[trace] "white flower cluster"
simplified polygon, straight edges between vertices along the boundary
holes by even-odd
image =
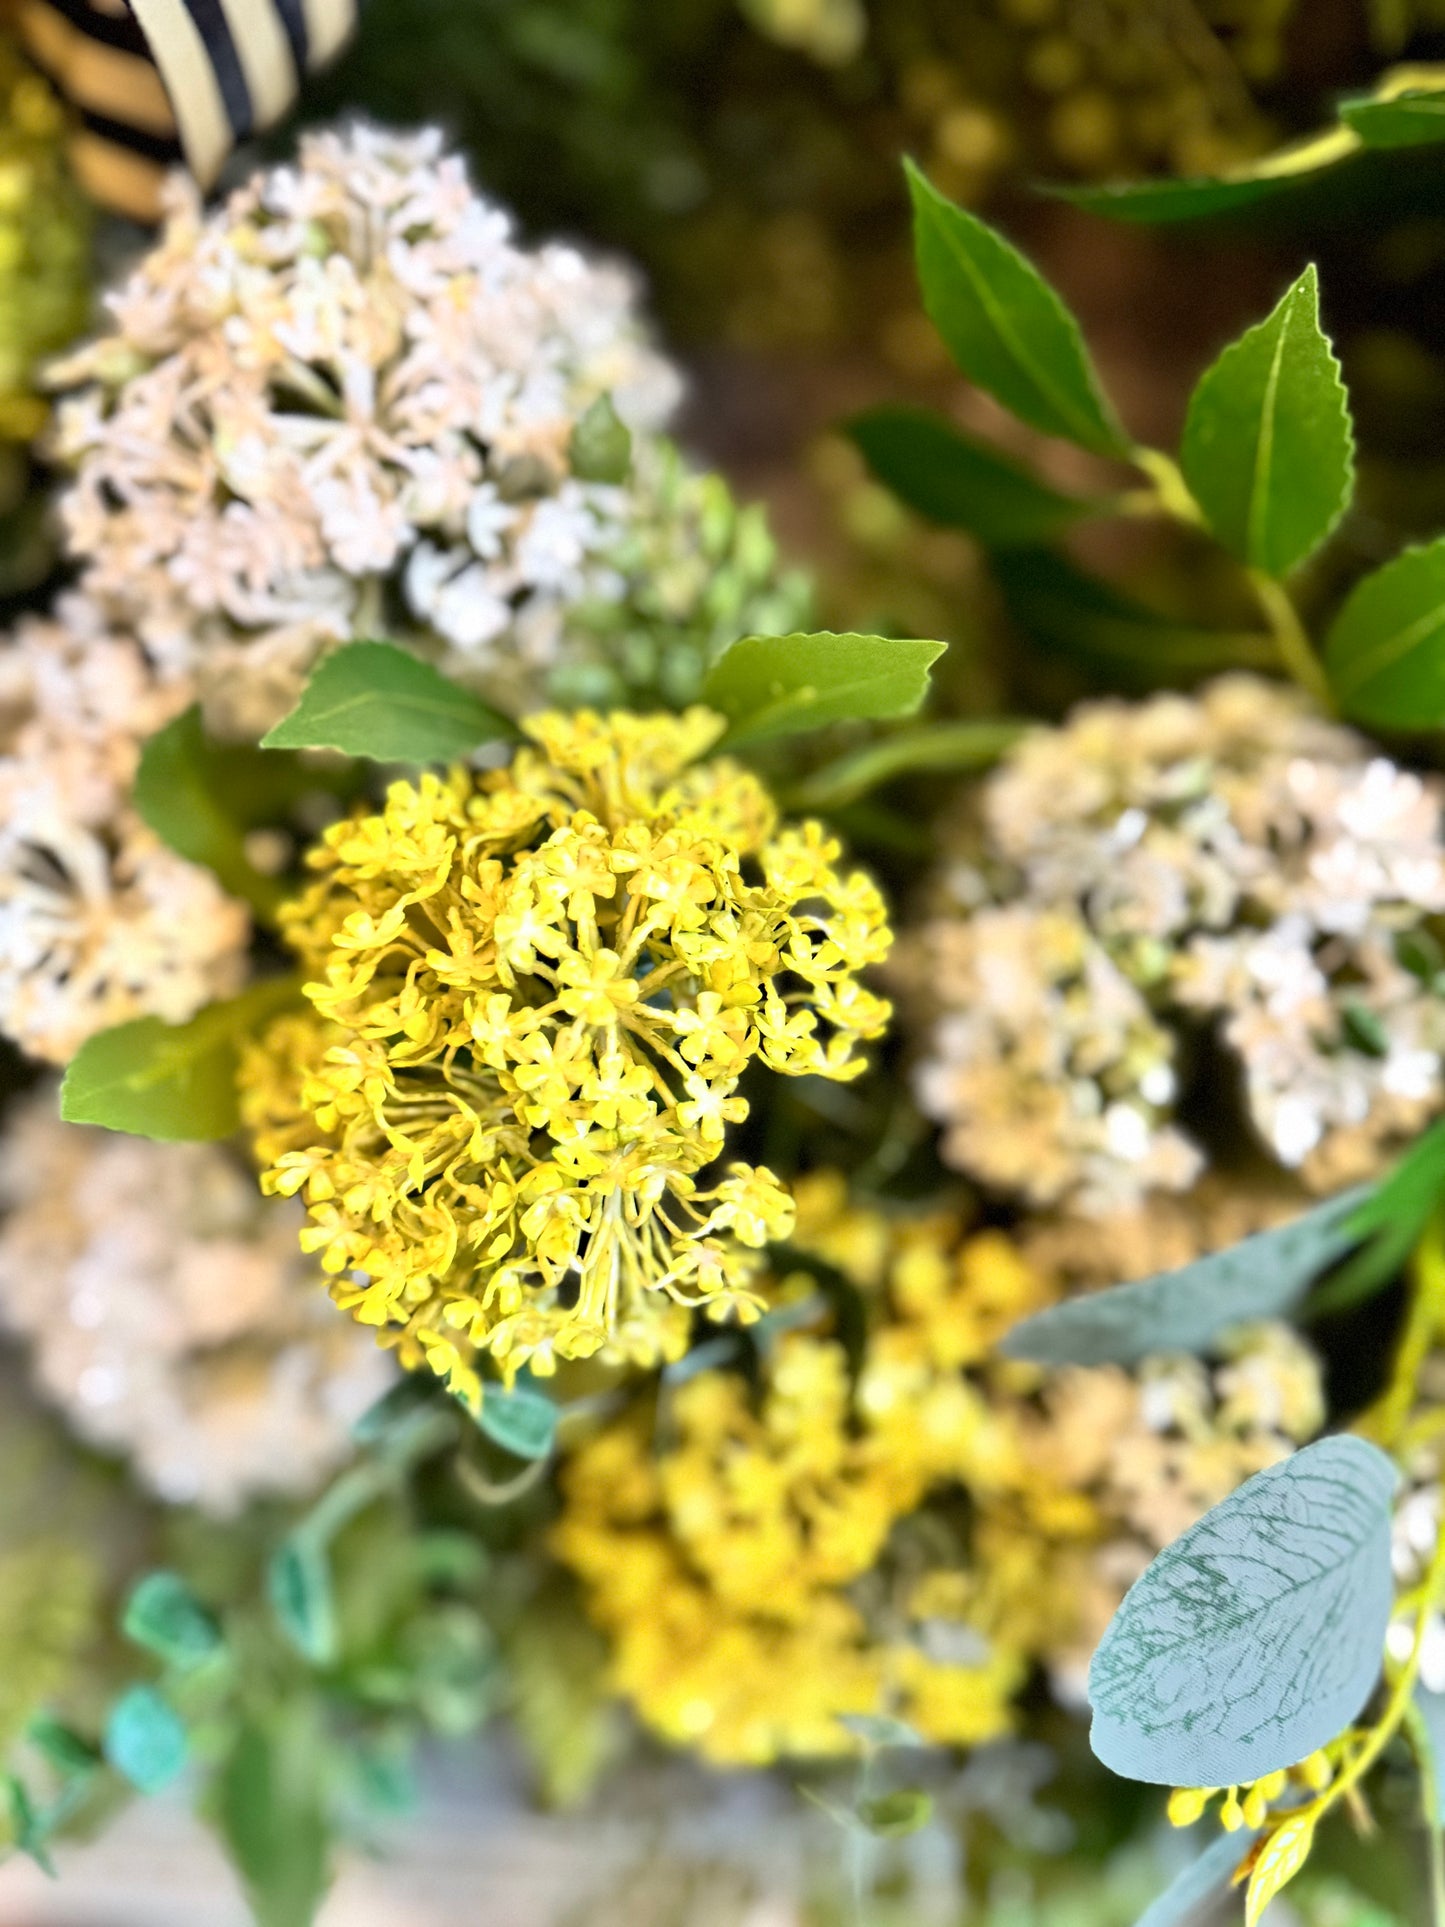
[[[350,1425],[394,1382],[394,1365],[365,1332],[335,1315],[312,1264],[298,1255],[299,1207],[260,1199],[253,1176],[225,1149],[214,1145],[162,1144],[62,1124],[50,1088],[22,1103],[7,1132],[0,1162],[0,1198],[8,1212],[0,1232],[0,1322],[30,1342],[35,1380],[90,1443],[128,1455],[141,1479],[163,1499],[230,1514],[254,1495],[307,1492],[348,1456]]]
[[[246,907],[227,897],[210,874],[166,849],[130,806],[130,791],[143,741],[187,703],[185,684],[159,681],[136,643],[106,631],[93,605],[74,595],[61,600],[55,621],[28,619],[0,647],[0,1027],[32,1055],[62,1063],[95,1031],[149,1013],[177,1023],[240,984],[250,926]]]
[[[505,213],[479,196],[436,130],[404,135],[355,126],[304,137],[296,163],[258,174],[212,214],[178,185],[161,240],[108,302],[114,328],[56,369],[55,381],[74,390],[60,408],[56,448],[76,472],[60,511],[87,590],[157,655],[194,673],[211,717],[238,734],[254,734],[290,706],[315,655],[337,641],[417,629],[442,644],[447,672],[464,676],[557,660],[570,609],[583,600],[619,596],[624,585],[612,559],[638,511],[635,489],[573,472],[573,431],[603,396],[632,434],[638,475],[680,392],[676,374],[645,340],[630,277],[564,246],[519,248]]]
[[[1177,1116],[1191,1053],[1210,1027],[1241,1065],[1247,1112],[1266,1153],[1313,1188],[1331,1189],[1370,1173],[1445,1100],[1445,959],[1430,924],[1445,912],[1445,847],[1439,786],[1384,759],[1354,732],[1317,718],[1296,693],[1243,675],[1222,680],[1197,696],[1085,705],[1065,726],[1028,737],[984,787],[967,854],[946,872],[939,913],[914,951],[914,968],[934,1023],[917,1082],[922,1105],[946,1127],[944,1153],[958,1168],[1034,1203],[1105,1214],[1193,1183],[1207,1155]]]

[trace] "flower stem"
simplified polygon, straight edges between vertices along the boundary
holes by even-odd
[[[1280,583],[1262,571],[1251,569],[1248,574],[1258,602],[1267,620],[1284,668],[1328,714],[1333,708],[1333,699],[1329,684],[1289,595]]]

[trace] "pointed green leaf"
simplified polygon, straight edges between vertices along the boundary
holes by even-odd
[[[730,726],[724,745],[726,749],[848,721],[893,719],[914,714],[927,694],[930,666],[944,651],[944,643],[848,634],[825,633],[782,637],[746,637],[732,644],[713,665],[704,687],[703,700],[728,718]]]
[[[154,1571],[140,1580],[131,1593],[123,1614],[122,1629],[127,1637],[182,1673],[196,1669],[222,1649],[221,1631],[213,1615],[199,1601],[187,1583],[174,1572]]]
[[[545,1459],[552,1451],[556,1438],[558,1411],[552,1400],[540,1392],[521,1385],[510,1389],[489,1383],[484,1388],[477,1420],[482,1431],[497,1444],[516,1457],[527,1460]]]
[[[570,441],[570,461],[573,475],[586,482],[618,485],[627,480],[632,458],[632,438],[629,430],[617,413],[609,395],[599,395],[575,424]]]
[[[1403,93],[1387,99],[1370,96],[1344,100],[1339,109],[1341,119],[1369,148],[1388,149],[1437,144],[1445,140],[1445,90],[1422,90]]]
[[[326,748],[383,762],[423,764],[451,762],[487,742],[515,738],[513,724],[429,665],[390,643],[358,642],[343,646],[321,660],[295,708],[262,739],[264,748]]]
[[[879,1838],[902,1838],[917,1832],[928,1825],[933,1818],[934,1804],[931,1794],[917,1789],[902,1789],[860,1802],[857,1812],[868,1832]]]
[[[1364,1235],[1356,1223],[1369,1191],[1361,1188],[1341,1194],[1295,1219],[1169,1273],[1062,1301],[1012,1328],[999,1346],[1004,1356],[1053,1366],[1131,1364],[1158,1352],[1205,1352],[1222,1333],[1243,1323],[1285,1316],[1302,1300],[1311,1282]]]
[[[846,429],[876,478],[910,508],[944,526],[964,529],[989,547],[1038,546],[1051,540],[1080,518],[1106,506],[1059,493],[983,443],[974,442],[944,420],[925,411],[899,406],[880,406],[850,420]]]
[[[1267,318],[1226,349],[1201,378],[1190,401],[1180,460],[1188,485],[1218,538],[1244,563],[1273,577],[1283,577],[1325,541],[1348,506],[1354,479],[1354,443],[1348,401],[1337,361],[1319,323],[1317,273],[1310,265]]]
[[[1103,454],[1126,455],[1131,445],[1104,396],[1084,346],[1078,323],[1032,264],[984,222],[941,195],[912,163],[905,163],[914,211],[915,252],[925,307],[961,372],[1033,427]]]
[[[1089,1675],[1093,1751],[1116,1773],[1145,1782],[1186,1787],[1239,1785],[1298,1762],[1334,1738],[1357,1717],[1376,1684],[1394,1596],[1390,1557],[1391,1504],[1398,1477],[1389,1458],[1361,1439],[1344,1436],[1323,1439],[1249,1480],[1158,1556],[1126,1596],[1094,1656]]]
[[[1057,196],[1091,212],[1133,223],[1164,224],[1232,214],[1317,179],[1321,174],[1358,154],[1364,143],[1350,127],[1332,126],[1218,177],[1134,182],[1051,189]]]
[[[336,1661],[339,1645],[339,1630],[329,1564],[324,1546],[311,1536],[299,1533],[284,1542],[272,1558],[267,1572],[267,1591],[273,1611],[287,1639],[299,1654],[318,1667],[328,1667]]]
[[[1445,1188],[1445,1120],[1440,1120],[1420,1136],[1385,1177],[1373,1185],[1347,1228],[1363,1241],[1362,1247],[1310,1299],[1304,1313],[1310,1318],[1344,1309],[1365,1299],[1393,1279],[1416,1246]]]
[[[1344,712],[1376,727],[1419,729],[1445,726],[1445,538],[1425,546],[1409,549],[1359,582],[1348,597],[1325,638],[1324,657],[1332,688]]]
[[[840,757],[817,770],[785,793],[786,806],[791,810],[835,809],[853,802],[884,782],[911,773],[978,771],[992,766],[1031,726],[1020,722],[1000,720],[931,724],[899,732]]]
[[[231,1135],[240,1125],[236,1085],[239,1041],[300,995],[296,980],[289,977],[268,979],[228,1002],[212,1005],[186,1024],[173,1026],[151,1016],[112,1028],[87,1040],[67,1068],[60,1092],[61,1115],[66,1121],[96,1125],[161,1141],[214,1140]]]
[[[257,1927],[310,1927],[330,1881],[330,1845],[325,1816],[326,1764],[323,1745],[306,1708],[292,1704],[263,1721],[251,1720],[242,1726],[217,1778],[217,1813],[224,1838],[247,1891]]]
[[[115,1703],[107,1720],[103,1740],[104,1754],[110,1765],[141,1792],[151,1795],[172,1782],[184,1768],[189,1753],[185,1730],[179,1718],[159,1693],[149,1686],[134,1686]]]
[[[1252,1832],[1241,1831],[1234,1834],[1222,1833],[1195,1859],[1186,1865],[1165,1891],[1146,1910],[1135,1927],[1202,1927],[1206,1906],[1226,1891],[1235,1872],[1244,1858],[1254,1837]]]
[[[199,706],[193,706],[148,740],[143,747],[133,789],[133,801],[140,816],[167,846],[192,862],[211,869],[225,889],[264,916],[271,916],[285,891],[278,879],[259,873],[245,853],[245,826],[238,820],[228,799],[229,765],[238,754],[234,746],[213,744],[206,739]]]

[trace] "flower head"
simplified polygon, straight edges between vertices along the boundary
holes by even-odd
[[[697,709],[681,717],[542,713],[523,724],[530,741],[503,772],[395,783],[380,814],[336,824],[310,858],[319,880],[283,914],[283,928],[313,976],[308,1017],[281,1019],[246,1064],[242,1081],[268,1189],[306,1196],[312,1218],[304,1240],[333,1276],[336,1299],[365,1322],[397,1332],[408,1362],[424,1357],[461,1392],[475,1390],[474,1352],[488,1350],[508,1371],[608,1349],[648,1360],[677,1355],[686,1341],[687,1307],[753,1315],[755,1252],[792,1225],[789,1196],[770,1171],[735,1162],[701,1180],[748,1107],[737,1086],[754,1059],[783,1074],[850,1078],[863,1067],[858,1044],[881,1033],[889,1007],[857,981],[890,944],[882,900],[869,881],[838,870],[840,847],[815,824],[783,827],[758,781],[728,761],[699,761],[721,732],[721,719]]]

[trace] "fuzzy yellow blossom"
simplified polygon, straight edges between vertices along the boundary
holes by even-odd
[[[243,1065],[243,1092],[268,1191],[304,1195],[311,1214],[304,1245],[320,1253],[339,1305],[390,1334],[409,1365],[425,1360],[463,1396],[477,1395],[476,1353],[487,1351],[506,1372],[600,1352],[653,1363],[685,1348],[690,1308],[753,1317],[760,1248],[792,1230],[793,1203],[771,1171],[734,1161],[698,1184],[749,1107],[738,1082],[754,1061],[783,1074],[849,1079],[863,1068],[858,1044],[881,1034],[890,1008],[858,980],[891,943],[881,895],[863,874],[839,870],[840,846],[817,823],[781,824],[763,786],[730,760],[704,760],[725,725],[699,708],[681,717],[543,713],[522,725],[530,740],[503,771],[394,783],[381,813],[336,824],[309,858],[319,878],[282,916],[284,933],[310,972],[308,1015],[279,1020]]]

